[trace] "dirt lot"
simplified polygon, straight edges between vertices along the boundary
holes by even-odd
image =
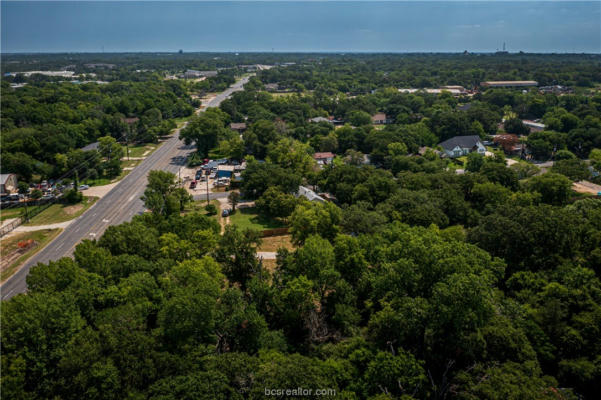
[[[284,235],[280,236],[274,236],[262,238],[262,244],[257,250],[263,252],[276,252],[279,248],[283,247],[289,250],[293,250],[295,249],[291,241],[291,235]]]
[[[579,193],[584,193],[596,195],[601,192],[601,185],[597,185],[592,183],[588,181],[578,181],[580,182],[575,182],[572,187],[573,190]]]

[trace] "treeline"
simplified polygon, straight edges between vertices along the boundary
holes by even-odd
[[[497,55],[487,54],[439,54],[375,55],[336,55],[322,56],[310,61],[296,65],[262,71],[259,76],[265,83],[278,83],[284,88],[297,89],[336,91],[353,94],[368,93],[372,90],[385,87],[408,88],[435,88],[445,85],[460,85],[469,89],[479,86],[481,81],[494,80],[536,80],[541,86],[550,85],[563,85],[585,87],[591,87],[601,82],[601,75],[599,68],[601,60],[598,55],[546,55],[524,54]]]
[[[30,181],[35,173],[45,179],[60,176],[64,156],[68,165],[80,165],[80,160],[91,157],[79,149],[101,137],[110,136],[122,142],[152,142],[175,127],[173,119],[191,115],[194,109],[185,83],[176,81],[162,81],[156,80],[142,83],[130,82],[114,82],[103,85],[92,83],[81,84],[65,83],[52,83],[30,84],[18,89],[11,89],[6,82],[2,82],[2,133],[1,144],[3,173],[17,173],[20,180]]]

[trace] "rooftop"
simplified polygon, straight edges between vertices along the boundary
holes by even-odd
[[[467,136],[456,136],[440,143],[439,146],[443,147],[446,150],[451,150],[458,146],[462,148],[471,148],[477,145],[477,143],[481,143],[481,138],[477,135],[469,135]]]

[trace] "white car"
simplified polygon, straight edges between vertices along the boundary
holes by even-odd
[[[83,184],[79,186],[78,189],[81,190],[85,190],[89,189],[89,185]]]

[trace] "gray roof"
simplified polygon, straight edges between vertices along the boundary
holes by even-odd
[[[9,173],[7,174],[0,174],[0,184],[5,184],[10,176],[15,175],[10,173]]]
[[[444,149],[449,151],[453,149],[458,146],[462,148],[472,148],[478,144],[476,143],[481,143],[480,137],[477,135],[470,135],[468,136],[456,136],[445,141],[440,143],[439,146],[443,147]]]
[[[99,146],[99,142],[94,142],[92,143],[87,145],[81,148],[82,151],[85,151],[98,150]]]

